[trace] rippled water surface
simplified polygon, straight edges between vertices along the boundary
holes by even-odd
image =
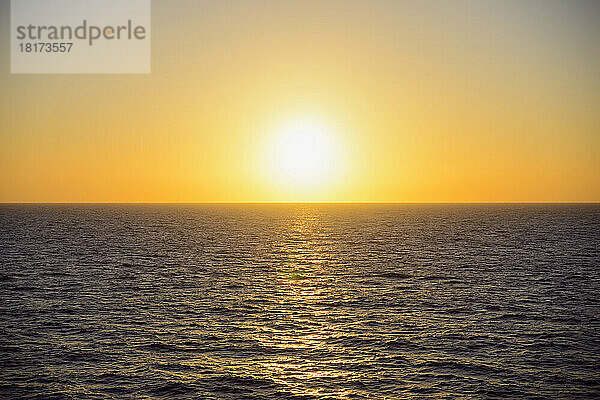
[[[0,398],[63,398],[338,399],[455,398],[600,398],[600,205],[68,205],[28,206],[0,205]]]

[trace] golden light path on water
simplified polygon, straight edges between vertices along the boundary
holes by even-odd
[[[261,349],[271,349],[268,355],[259,358],[254,362],[231,363],[231,359],[224,360],[212,359],[211,364],[230,364],[223,372],[243,375],[274,382],[289,393],[300,396],[323,396],[323,388],[313,387],[310,382],[316,380],[338,382],[374,379],[372,373],[352,371],[357,363],[376,364],[380,356],[374,352],[370,355],[348,352],[348,347],[342,343],[350,339],[368,346],[374,339],[347,332],[356,329],[372,330],[378,315],[374,313],[350,314],[330,308],[336,304],[349,303],[355,300],[339,275],[339,260],[332,260],[331,256],[343,254],[344,249],[332,239],[327,239],[327,229],[319,213],[312,207],[303,207],[283,226],[282,239],[273,246],[280,252],[281,262],[268,278],[275,282],[273,293],[269,294],[270,305],[262,309],[271,317],[260,323],[240,326],[242,330],[247,329],[248,333],[241,335],[241,340],[256,342]],[[361,393],[354,388],[327,391],[327,395],[348,398]],[[412,362],[420,363],[427,361],[427,356],[410,356]],[[407,321],[419,316],[404,315]],[[388,339],[394,337],[394,332],[388,332]]]
[[[289,315],[297,324],[307,327],[306,331],[297,331],[286,329],[266,331],[260,340],[264,345],[284,349],[294,349],[304,353],[316,350],[328,353],[335,353],[334,346],[326,343],[331,334],[332,328],[322,323],[317,326],[316,321],[321,320],[320,316],[326,316],[327,311],[320,311],[312,306],[325,298],[324,288],[319,285],[319,280],[309,278],[321,276],[327,266],[325,259],[321,257],[322,242],[315,238],[323,227],[318,216],[308,211],[296,217],[290,227],[292,246],[287,243],[288,257],[287,261],[278,272],[280,281],[279,302],[285,305],[301,305],[308,309],[307,315],[297,316]],[[289,383],[290,378],[305,382],[315,378],[342,379],[349,375],[316,360],[300,360],[294,357],[280,357],[274,361],[266,362],[260,366],[271,376],[281,376],[280,383],[291,388],[292,393],[300,395],[318,395],[319,390],[308,387],[295,388]],[[326,244],[328,248],[334,244]],[[334,250],[330,248],[323,251]]]

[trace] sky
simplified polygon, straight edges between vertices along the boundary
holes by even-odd
[[[10,75],[9,33],[10,19],[9,0],[0,0],[0,105],[0,202],[235,202],[260,201],[473,202],[566,201],[600,201],[600,4],[592,1],[527,1],[243,0],[154,0],[152,4],[152,62],[150,74]]]

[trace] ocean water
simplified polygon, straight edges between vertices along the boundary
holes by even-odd
[[[60,399],[133,398],[263,399],[544,398],[551,399],[600,398],[600,205],[280,205],[0,205],[0,398]]]

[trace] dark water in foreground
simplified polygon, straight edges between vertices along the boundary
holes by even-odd
[[[600,398],[600,205],[326,205],[114,206],[4,206],[0,206],[0,398],[67,398],[336,399],[456,398]]]

